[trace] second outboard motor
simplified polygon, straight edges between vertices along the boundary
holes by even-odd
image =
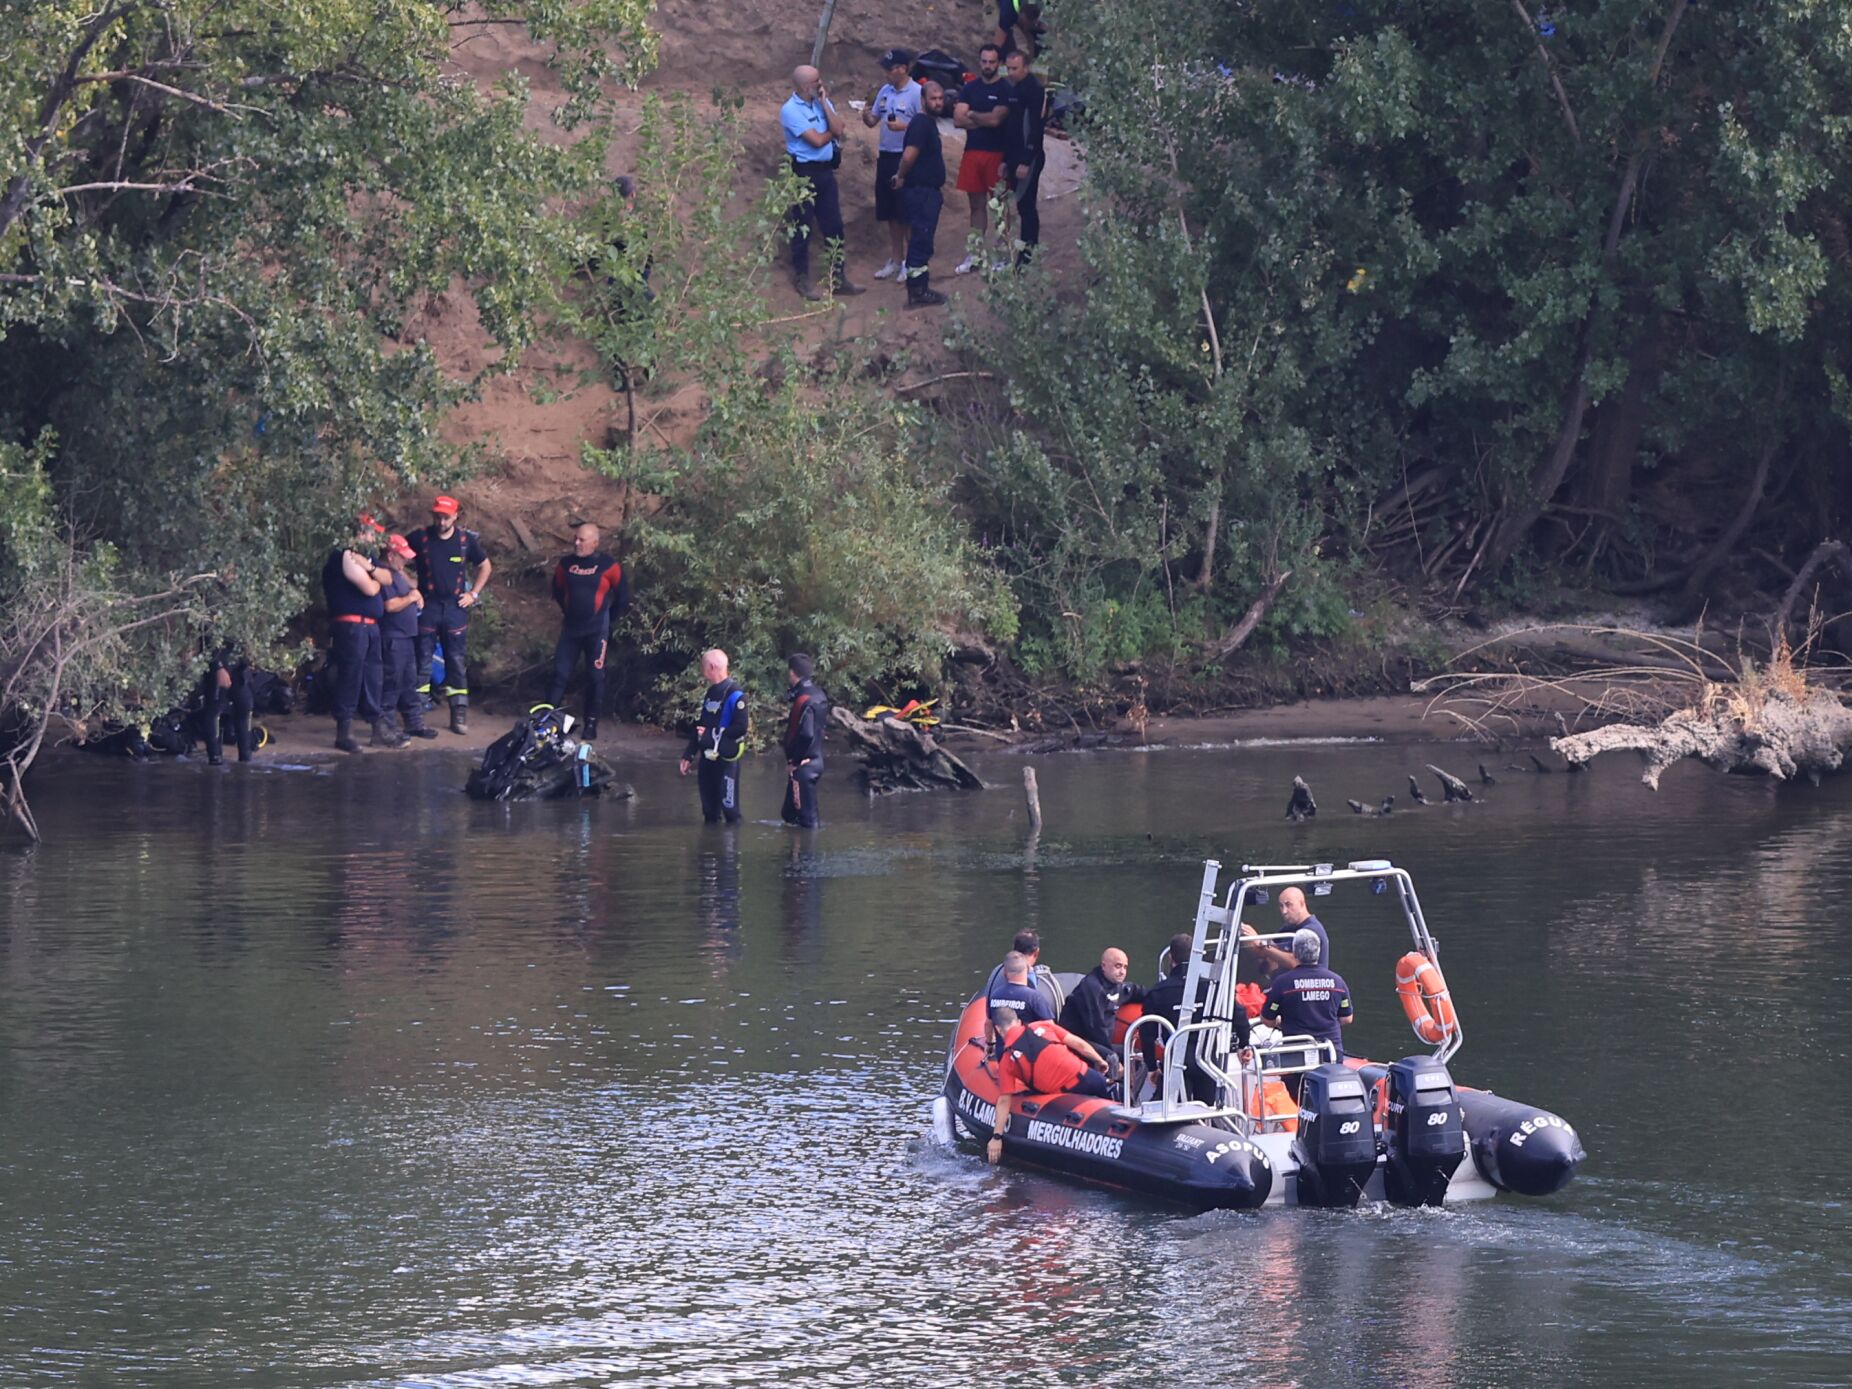
[[[1439,1205],[1466,1151],[1461,1109],[1449,1071],[1432,1056],[1412,1056],[1389,1065],[1387,1076],[1387,1110],[1383,1124],[1386,1150],[1385,1193],[1390,1202],[1400,1205]]]
[[[1340,1064],[1326,1064],[1302,1074],[1298,1122],[1291,1153],[1298,1166],[1297,1200],[1300,1205],[1319,1207],[1355,1207],[1378,1163],[1374,1128],[1364,1081],[1353,1069]]]

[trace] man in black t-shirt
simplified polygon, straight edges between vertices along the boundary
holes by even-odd
[[[944,109],[944,90],[937,82],[925,82],[921,108],[908,125],[898,170],[892,177],[892,186],[900,191],[910,229],[905,276],[909,309],[946,303],[945,296],[930,288],[929,268],[939,216],[943,206],[944,158],[937,122]]]
[[[1006,74],[1009,85],[1009,115],[1004,127],[1006,176],[1012,190],[1020,228],[1016,265],[1026,264],[1039,242],[1039,180],[1045,164],[1044,144],[1046,92],[1031,70],[1028,56],[1019,50],[1010,52],[1006,61]]]
[[[954,126],[966,132],[966,143],[956,186],[968,196],[971,233],[977,238],[977,246],[955,268],[955,274],[965,274],[979,268],[986,231],[989,199],[1006,182],[1004,167],[1006,148],[1005,125],[1010,115],[1010,84],[1000,75],[1001,52],[997,45],[987,44],[980,51],[979,76],[962,88],[953,112]]]

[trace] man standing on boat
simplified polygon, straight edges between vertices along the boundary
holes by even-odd
[[[1348,983],[1320,963],[1323,943],[1318,933],[1303,927],[1295,932],[1292,942],[1295,965],[1273,976],[1262,1012],[1263,1019],[1278,1028],[1283,1035],[1306,1035],[1333,1044],[1336,1061],[1344,1058],[1342,1027],[1354,1020]],[[1289,1091],[1297,1099],[1299,1074],[1283,1077]]]
[[[1146,996],[1145,988],[1128,980],[1129,960],[1125,951],[1110,946],[1103,952],[1099,964],[1076,984],[1061,1012],[1060,1023],[1069,1032],[1084,1038],[1097,1048],[1108,1051],[1112,1046],[1112,1033],[1118,1009],[1125,1003],[1142,1003]]]
[[[992,1136],[987,1147],[987,1159],[994,1165],[1002,1155],[1002,1134],[1008,1129],[1013,1095],[1024,1093],[1043,1094],[1074,1093],[1102,1098],[1112,1097],[1104,1058],[1091,1044],[1049,1021],[1024,1022],[1021,1014],[1013,1008],[997,1007],[990,1013],[990,1024],[1000,1036],[1002,1051],[997,1070],[1000,1092]]]
[[[1280,892],[1278,906],[1285,929],[1292,932],[1311,931],[1316,937],[1320,949],[1315,964],[1322,968],[1329,966],[1329,939],[1327,929],[1309,909],[1303,891],[1297,887],[1287,887]],[[1291,951],[1280,946],[1257,938],[1258,933],[1246,923],[1242,923],[1240,933],[1245,938],[1241,944],[1261,966],[1267,975],[1294,968],[1300,963]]]
[[[717,647],[702,654],[702,675],[710,683],[700,707],[693,733],[679,763],[679,773],[684,776],[696,769],[704,822],[738,824],[741,818],[738,790],[740,762],[750,722],[743,689],[729,676],[729,656]]]

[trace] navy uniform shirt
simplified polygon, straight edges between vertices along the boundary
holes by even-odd
[[[1269,986],[1261,1017],[1288,1035],[1307,1035],[1334,1043],[1340,1057],[1344,1055],[1340,1022],[1352,1018],[1350,991],[1346,982],[1331,970],[1314,965],[1302,965],[1276,974]]]
[[[906,187],[941,188],[945,181],[946,173],[937,118],[924,110],[912,117],[905,135],[903,149],[909,147],[916,149],[917,153],[903,180]]]
[[[988,83],[980,79],[968,83],[961,89],[959,104],[968,105],[971,115],[989,115],[999,107],[1009,105],[1012,89],[1006,79],[1000,77]],[[1004,125],[995,127],[974,127],[966,130],[966,150],[1002,153],[1006,147],[1007,117]]]
[[[1019,1013],[1024,1023],[1043,1021],[1055,1022],[1053,1010],[1045,996],[1031,984],[1015,984],[1002,979],[992,984],[988,991],[987,1008],[993,1010],[1000,1007],[1011,1008]]]

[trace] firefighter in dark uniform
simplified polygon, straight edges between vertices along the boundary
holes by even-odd
[[[352,754],[362,751],[351,732],[356,713],[373,724],[375,741],[402,746],[379,727],[381,716],[382,653],[378,623],[385,610],[381,590],[390,579],[390,571],[375,565],[362,548],[377,542],[379,527],[369,518],[364,516],[350,546],[333,549],[324,565],[322,580],[331,622],[330,667],[332,674],[331,707],[336,723],[335,748]]]
[[[813,681],[814,663],[809,655],[797,652],[788,662],[791,707],[782,744],[788,767],[788,784],[781,816],[785,822],[804,828],[817,828],[820,823],[816,786],[824,768],[823,741],[829,707],[828,699]]]
[[[678,766],[681,776],[696,770],[704,822],[712,825],[724,819],[728,825],[740,823],[739,768],[750,723],[744,691],[729,675],[729,655],[715,647],[702,655],[702,675],[709,682],[691,737]]]
[[[416,559],[418,587],[425,601],[418,620],[417,648],[419,693],[436,694],[431,689],[432,658],[441,635],[445,661],[445,684],[441,692],[450,700],[450,731],[459,734],[467,733],[467,635],[470,609],[480,601],[493,568],[477,534],[458,525],[459,503],[452,497],[439,495],[432,503],[433,523],[412,533],[408,538]]]
[[[562,626],[555,650],[553,679],[546,702],[557,707],[563,702],[572,674],[582,656],[588,666],[588,686],[580,735],[583,741],[595,741],[606,688],[606,658],[612,625],[629,606],[628,580],[619,562],[599,549],[600,530],[588,521],[575,527],[572,553],[559,559],[552,581],[553,595],[562,612]]]
[[[1002,1155],[1002,1137],[1009,1124],[1013,1097],[1018,1094],[1047,1094],[1074,1093],[1108,1099],[1112,1095],[1104,1057],[1088,1042],[1050,1021],[1023,1022],[1020,1013],[1008,1008],[993,1008],[989,1018],[1000,1039],[1001,1054],[996,1067],[1000,1093],[987,1157],[993,1165]]]
[[[424,599],[406,571],[406,564],[415,554],[404,535],[389,534],[384,560],[391,577],[381,594],[384,610],[380,623],[382,650],[382,723],[390,730],[398,719],[398,731],[409,738],[434,739],[439,735],[424,722],[424,697],[417,690],[417,650],[418,618]]]
[[[254,693],[251,668],[234,643],[224,642],[208,655],[208,669],[201,682],[202,717],[209,764],[214,766],[223,764],[223,717],[228,708],[233,713],[235,745],[240,762],[251,762],[255,746],[255,734],[253,725]]]

